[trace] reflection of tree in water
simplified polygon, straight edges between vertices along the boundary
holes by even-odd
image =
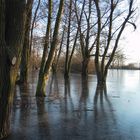
[[[81,118],[83,116],[83,112],[85,117],[84,116],[85,120],[87,117],[87,113],[88,109],[87,104],[87,100],[89,95],[88,80],[87,78],[83,77],[82,76],[81,86],[81,90],[82,88],[81,93],[81,94],[79,102],[79,108],[77,112],[78,117]]]
[[[37,112],[38,124],[37,122],[38,129],[39,139],[43,140],[44,139],[50,140],[51,138],[50,133],[49,122],[48,113],[45,107],[45,98],[43,97],[36,97],[37,108]]]
[[[64,85],[60,84],[60,80],[63,84],[62,79],[58,79],[57,80],[57,76],[53,76],[51,80],[52,80],[50,84],[49,91],[46,98],[36,98],[37,110],[30,110],[30,105],[21,111],[22,109],[20,111],[19,118],[14,119],[18,122],[17,126],[24,127],[22,130],[26,129],[25,132],[28,133],[30,128],[35,133],[36,131],[36,137],[40,139],[57,139],[57,135],[61,139],[65,139],[65,136],[85,136],[85,139],[90,139],[94,138],[96,139],[100,138],[104,140],[104,138],[109,137],[113,138],[115,135],[115,130],[118,136],[118,131],[116,127],[116,120],[114,114],[114,110],[110,101],[107,95],[106,87],[102,89],[97,86],[96,92],[94,98],[94,109],[93,106],[93,100],[89,103],[91,96],[89,90],[88,79],[81,79],[80,86],[76,84],[77,82],[68,81],[64,81]],[[24,100],[28,105],[28,101],[30,104],[30,94],[27,96],[21,97],[22,101],[22,108],[24,108]],[[27,89],[21,88],[22,94],[26,95],[26,92],[31,92]],[[37,117],[32,115],[37,113]],[[25,116],[24,120],[19,120]],[[29,107],[29,109],[25,112],[24,111]],[[76,88],[80,90],[73,90]],[[74,83],[75,86],[71,85]],[[19,113],[17,111],[16,115]],[[23,116],[23,111],[25,114]],[[28,125],[29,129],[27,129]],[[30,126],[35,126],[33,127]]]
[[[20,132],[24,131],[24,133],[28,132],[27,127],[29,125],[30,119],[31,103],[31,99],[28,85],[24,86],[20,85],[21,86],[17,86],[17,89],[16,94],[14,99],[13,112],[13,125],[18,126],[18,131]],[[20,135],[23,136],[21,135],[25,135],[21,133]]]
[[[112,138],[114,137],[116,133],[114,132],[117,131],[118,133],[117,127],[117,123],[115,117],[114,111],[115,111],[112,106],[112,104],[109,99],[107,95],[107,91],[106,86],[102,87],[98,87],[98,85],[95,92],[94,101],[94,117],[95,129],[94,134],[96,137],[97,138],[108,138],[112,137]]]
[[[90,95],[93,95],[89,86],[90,80],[88,79],[80,79],[78,76],[78,82],[75,77],[70,81],[64,81],[63,83],[62,77],[57,79],[58,75],[52,77],[50,83],[49,91],[46,98],[38,98],[34,100],[36,98],[31,96],[32,95],[31,91],[28,87],[18,86],[17,94],[15,100],[20,101],[14,109],[13,115],[13,119],[14,131],[20,135],[24,137],[25,132],[29,136],[33,137],[31,134],[35,135],[36,139],[58,139],[72,139],[76,138],[71,136],[80,136],[84,139],[95,139],[99,140],[118,139],[120,136],[120,139],[126,139],[122,131],[123,127],[120,131],[118,128],[120,126],[117,121],[118,116],[115,117],[115,111],[113,108],[112,103],[107,95],[107,91],[106,87],[102,88],[97,87],[95,93],[94,100],[91,100],[94,98]],[[35,105],[34,101],[37,103],[37,109]]]
[[[68,100],[70,96],[71,92],[70,94],[70,83],[69,79],[65,79],[64,83],[65,81],[64,90],[64,106],[65,118],[67,117],[68,107]]]
[[[63,104],[65,116],[67,119],[68,116],[66,115],[71,115],[67,113],[70,112],[71,113],[74,108],[73,101],[71,95],[70,82],[70,80],[69,79],[65,79],[64,82],[65,82],[64,89],[64,106]]]
[[[50,86],[51,86],[50,91],[49,98],[57,95],[57,98],[54,98],[54,100],[50,100],[52,101],[47,105],[49,116],[49,117],[52,116],[52,117],[48,119],[51,120],[51,124],[52,130],[54,133],[52,137],[51,138],[57,139],[56,136],[55,135],[59,134],[59,138],[58,139],[65,139],[66,136],[70,135],[75,134],[75,127],[77,126],[76,123],[77,122],[74,116],[73,108],[74,108],[72,97],[71,95],[70,82],[69,80],[65,81],[64,82],[64,86],[62,90],[62,88],[58,86],[58,84],[60,81],[58,82],[56,78],[58,77],[54,77],[53,81],[51,81]],[[53,130],[56,128],[55,126],[54,128],[54,123],[57,124],[57,131],[57,132]],[[57,93],[54,92],[54,88],[55,90]]]
[[[81,85],[81,95],[79,101],[79,107],[76,113],[77,113],[77,115],[80,126],[83,125],[84,127],[84,129],[80,127],[81,130],[83,131],[82,134],[81,133],[79,130],[80,135],[82,135],[84,136],[87,132],[89,120],[88,121],[88,116],[93,110],[92,111],[90,110],[89,112],[88,107],[88,100],[89,94],[88,79],[83,77],[82,76]]]
[[[64,80],[64,87],[61,91],[60,89],[61,96],[63,92],[63,98],[61,98],[59,99],[59,103],[58,105],[57,103],[57,108],[59,104],[59,107],[60,107],[56,113],[58,114],[53,114],[57,116],[56,123],[60,124],[60,126],[58,124],[58,128],[60,127],[60,129],[58,131],[59,134],[61,134],[58,139],[65,139],[70,136],[71,137],[72,135],[76,135],[77,134],[76,130],[77,124],[77,120],[74,115],[74,111],[73,113],[74,108],[73,99],[71,95],[71,88],[70,81],[68,80]]]
[[[73,103],[71,95],[70,82],[69,80],[64,80],[64,89],[59,90],[59,88],[57,88],[57,91],[56,89],[59,98],[58,98],[60,105],[61,112],[62,111],[66,113],[70,110],[73,110]],[[58,82],[57,80],[57,85],[54,86],[58,87]],[[59,93],[60,91],[61,95]]]
[[[52,76],[51,74],[51,78],[49,84],[49,94],[50,96],[53,92],[54,95],[54,92],[56,96],[59,95],[59,91],[58,82],[57,74],[53,74]]]
[[[82,81],[81,84],[82,90],[80,100],[86,102],[87,99],[89,94],[88,80],[87,78],[82,77]]]

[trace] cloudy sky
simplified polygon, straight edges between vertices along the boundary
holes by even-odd
[[[124,34],[125,38],[121,44],[120,42],[121,46],[121,47],[127,58],[126,64],[127,63],[131,63],[135,62],[136,63],[140,63],[140,16],[139,14],[136,22],[137,28],[134,32],[134,30],[133,26],[130,27],[125,30]],[[140,14],[140,0],[137,0],[138,4],[136,5],[139,6],[137,12]]]

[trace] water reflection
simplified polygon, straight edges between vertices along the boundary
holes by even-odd
[[[81,88],[82,88],[81,97],[80,99],[83,100],[87,100],[89,93],[88,80],[87,78],[82,77]]]
[[[12,140],[17,140],[21,139],[32,140],[44,140],[48,139],[55,140],[96,140],[118,140],[139,139],[140,129],[139,123],[140,123],[139,115],[140,117],[140,112],[137,108],[140,104],[140,98],[139,94],[140,88],[138,85],[133,85],[133,89],[129,87],[129,93],[128,88],[124,83],[129,79],[137,79],[135,73],[128,72],[118,73],[114,73],[112,71],[109,78],[108,76],[107,87],[102,88],[96,87],[96,81],[95,76],[90,75],[88,79],[81,78],[81,76],[77,74],[73,74],[68,82],[63,79],[63,75],[55,75],[51,77],[49,83],[47,87],[47,97],[43,98],[35,98],[35,93],[36,83],[37,81],[32,74],[28,87],[17,86],[13,110],[12,125],[12,135],[7,139]],[[140,83],[140,80],[134,83]]]
[[[112,139],[110,138],[114,139],[116,134],[117,131],[117,135],[121,135],[119,133],[119,131],[117,127],[117,122],[115,116],[115,112],[114,114],[115,110],[113,108],[112,104],[109,98],[108,98],[106,85],[103,87],[101,87],[97,86],[96,89],[94,99],[94,113],[95,129],[95,134],[96,138],[100,138],[101,137],[103,139]],[[101,136],[100,134],[102,133],[103,135]]]
[[[32,103],[30,94],[29,87],[28,85],[24,86],[19,85],[16,87],[16,91],[17,91],[14,99],[13,112],[13,125],[15,126],[14,129],[16,129],[17,133],[19,133],[22,138],[24,134],[22,133],[24,130],[24,133],[28,133],[27,125],[29,125],[31,117],[30,115],[31,107]],[[13,136],[16,137],[16,136],[17,135]]]
[[[65,83],[64,88],[65,86],[64,91],[64,95],[67,100],[67,96],[69,96],[69,98],[71,93],[69,92],[71,92],[70,89],[70,80],[68,79],[64,79]]]
[[[76,112],[79,119],[82,119],[83,114],[84,115],[84,119],[87,119],[87,109],[88,111],[87,102],[89,93],[88,84],[88,79],[84,77],[82,77],[81,86],[81,94],[79,100],[79,106],[77,111]]]
[[[37,110],[37,117],[38,123],[37,121],[38,128],[37,126],[38,130],[38,135],[39,133],[38,139],[45,140],[45,139],[50,140],[51,138],[50,133],[49,122],[48,118],[48,114],[45,107],[45,98],[43,97],[38,97],[36,98]]]
[[[101,87],[97,85],[94,98],[94,103],[96,107],[97,103],[97,102],[100,97],[100,103],[103,104],[103,100],[104,98],[102,97],[106,97],[105,99],[107,99],[107,91],[106,85],[105,85],[102,87]]]
[[[51,94],[51,93],[55,92],[57,96],[59,93],[58,80],[57,75],[55,74],[53,75],[51,75],[49,85],[49,92],[48,90],[49,94],[50,96]]]

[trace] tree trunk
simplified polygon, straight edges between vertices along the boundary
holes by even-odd
[[[51,44],[50,50],[47,60],[44,65],[44,69],[40,75],[39,74],[39,78],[37,86],[36,96],[45,96],[46,94],[46,84],[48,80],[49,74],[53,61],[56,48],[57,44],[58,35],[59,29],[61,18],[62,12],[63,10],[64,0],[61,0],[59,5],[59,9],[57,15],[55,25],[53,34],[53,38]]]
[[[30,39],[29,47],[30,49],[30,54],[32,49],[33,33],[34,29],[34,25],[36,21],[38,11],[40,6],[41,0],[38,0],[37,6],[35,10],[33,19],[31,25]]]
[[[106,85],[106,76],[108,75],[104,75],[100,74],[101,75],[97,76],[97,86],[100,87],[104,87],[102,86]]]
[[[30,29],[31,25],[32,11],[33,0],[28,0],[26,6],[26,15],[27,19],[26,17],[25,32],[24,41],[22,53],[21,57],[20,72],[20,77],[19,82],[22,84],[27,84],[29,70],[29,66],[30,54],[31,56],[30,51]]]
[[[49,40],[50,36],[51,24],[52,8],[52,0],[49,0],[49,7],[48,20],[46,32],[45,42],[44,46],[42,59],[39,73],[39,77],[37,87],[36,95],[39,96],[45,96],[45,88],[47,80],[47,78],[45,78],[44,73],[45,65],[47,56],[48,48],[50,42]]]
[[[88,67],[89,61],[90,59],[86,57],[85,57],[82,62],[82,75],[83,77],[87,77],[88,75]]]
[[[4,138],[8,136],[10,132],[10,122],[11,110],[13,102],[13,97],[15,88],[15,82],[19,65],[20,55],[21,50],[22,46],[24,25],[24,19],[25,1],[23,0],[0,0],[0,67],[0,109],[0,139]],[[14,57],[10,56],[14,55]],[[15,59],[13,62],[13,58]]]
[[[66,53],[65,63],[65,67],[64,78],[69,79],[69,68],[68,70],[69,66],[68,68],[69,58],[69,53],[70,49],[69,51],[70,45],[70,36],[71,26],[71,22],[72,8],[72,0],[69,0],[69,12],[68,21],[68,25],[67,29],[68,27],[67,36],[67,40]]]
[[[58,63],[57,65],[57,59],[59,59],[59,56],[57,56],[57,52],[58,50],[56,50],[55,53],[54,59],[52,65],[52,73],[55,74],[56,74],[57,67]],[[60,51],[61,50],[59,50],[59,51]],[[58,53],[58,55],[59,55],[59,54]]]
[[[104,83],[103,76],[104,78],[103,73],[103,71],[102,73],[100,63],[99,56],[100,58],[100,53],[99,48],[100,50],[100,44],[101,30],[101,12],[99,6],[99,1],[94,0],[97,12],[98,22],[98,27],[97,36],[96,47],[95,60],[95,64],[97,79],[97,85],[99,85],[99,86],[103,84]]]
[[[66,18],[64,22],[62,36],[61,41],[58,53],[55,63],[54,63],[52,68],[53,70],[53,74],[56,74],[58,66],[59,59],[61,54],[64,40],[65,39],[66,29],[67,19],[69,18]]]

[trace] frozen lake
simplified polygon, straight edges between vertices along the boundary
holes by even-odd
[[[89,75],[88,80],[82,80],[80,74],[71,74],[71,77],[69,83],[65,84],[62,73],[56,76],[51,77],[49,83],[47,87],[47,96],[44,98],[36,98],[35,95],[37,77],[35,72],[30,78],[30,81],[28,87],[21,87],[17,86],[13,109],[12,118],[12,127],[11,125],[12,132],[8,139],[9,140],[76,140],[140,140],[140,76],[140,71],[124,70],[110,70],[108,76],[107,81],[107,85],[106,90],[96,90],[96,75]]]

